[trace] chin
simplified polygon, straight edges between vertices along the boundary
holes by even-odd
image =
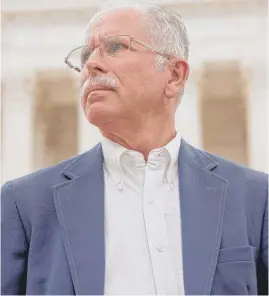
[[[100,102],[96,102],[90,106],[86,113],[87,120],[92,124],[98,127],[110,121],[112,116],[111,117],[112,113],[110,109],[105,106],[104,105],[104,104]]]

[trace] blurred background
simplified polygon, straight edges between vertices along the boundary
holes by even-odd
[[[44,1],[28,0],[2,0],[2,66],[1,89],[2,108],[1,117],[2,161],[1,183],[53,164],[89,149],[101,140],[101,136],[97,128],[87,122],[80,108],[79,95],[79,76],[64,64],[64,58],[70,50],[82,44],[85,26],[101,1],[79,0],[48,0]],[[269,171],[268,123],[269,111],[266,60],[266,40],[267,0],[162,0],[168,5],[181,14],[186,23],[190,41],[190,60],[191,72],[182,103],[177,112],[176,125],[183,137],[194,146],[220,155],[236,162],[265,172]]]

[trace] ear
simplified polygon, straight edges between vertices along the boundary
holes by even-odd
[[[178,94],[184,87],[189,75],[189,65],[187,61],[183,59],[176,59],[173,61],[168,65],[170,73],[170,76],[166,84],[165,90],[164,93],[168,98],[172,98],[178,95]]]

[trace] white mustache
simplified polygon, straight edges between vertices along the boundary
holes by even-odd
[[[81,98],[84,98],[87,93],[88,89],[95,86],[102,86],[107,87],[112,89],[116,89],[118,86],[117,81],[113,78],[110,77],[106,75],[101,75],[99,76],[89,77],[84,83],[81,89]]]

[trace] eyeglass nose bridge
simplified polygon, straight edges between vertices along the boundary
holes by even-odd
[[[100,53],[100,56],[103,57],[104,57],[105,51],[103,48],[103,45],[101,41],[100,43],[92,48],[91,53],[87,59],[81,67],[82,68],[86,66],[87,64],[88,63],[93,59],[95,54],[97,54],[94,52],[98,49]]]
[[[81,71],[83,68],[86,69],[91,73],[92,72],[103,72],[105,67],[102,60],[99,58],[103,58],[107,53],[105,49],[104,50],[104,45],[101,41],[99,44],[95,46],[91,49],[91,53],[84,62],[82,66],[81,67]],[[99,55],[95,52],[98,51],[100,52],[100,55]]]
[[[103,42],[100,42],[100,43],[92,48],[91,53],[88,59],[89,59],[93,56],[94,56],[96,49],[99,49],[100,54],[103,58],[105,52],[104,47],[104,46]]]

